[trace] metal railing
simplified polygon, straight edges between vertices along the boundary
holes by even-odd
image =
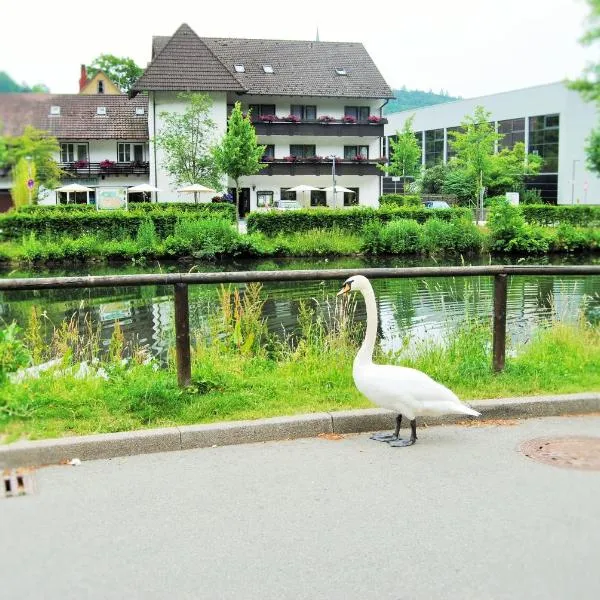
[[[346,278],[358,274],[374,279],[389,278],[460,277],[494,276],[493,331],[493,355],[492,366],[494,371],[502,371],[505,363],[508,276],[546,275],[563,276],[571,275],[600,276],[600,265],[546,266],[518,266],[491,265],[487,266],[447,267],[379,268],[282,271],[252,271],[213,273],[189,273],[89,276],[12,279],[0,279],[0,291],[9,291],[159,285],[173,285],[174,291],[176,356],[178,383],[182,388],[191,384],[191,362],[188,285],[198,284],[250,283],[338,280],[341,285]]]

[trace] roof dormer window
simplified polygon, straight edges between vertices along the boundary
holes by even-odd
[[[343,76],[347,75],[347,72],[345,68],[338,67],[340,68],[335,68],[335,71],[337,75]]]
[[[270,74],[274,73],[274,70],[272,65],[268,64],[263,64],[263,71],[266,73],[270,73]]]
[[[50,115],[54,115],[57,116],[61,114],[61,110],[60,106],[54,105],[50,107]]]
[[[97,86],[97,90],[98,94],[104,94],[104,82],[101,80],[99,80]]]
[[[96,114],[102,116],[106,116],[107,112],[107,111],[106,107],[102,106],[98,106],[97,109]]]
[[[144,107],[136,107],[135,112],[136,115],[140,116],[144,115],[145,111]]]
[[[235,63],[234,68],[237,73],[244,73],[245,71],[245,66],[242,64],[236,64]]]

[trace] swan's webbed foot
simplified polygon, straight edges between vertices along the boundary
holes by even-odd
[[[391,442],[397,440],[398,440],[398,436],[397,436],[393,434],[389,434],[377,433],[379,434],[374,434],[370,436],[370,439],[373,440],[383,442]]]
[[[378,433],[370,435],[370,439],[377,441],[384,442],[391,442],[395,441],[399,439],[399,433],[402,419],[402,415],[399,414],[396,419],[396,426],[394,434],[388,434]]]
[[[410,420],[411,430],[411,437],[407,440],[398,438],[387,443],[393,447],[404,447],[413,445],[417,441],[416,428],[416,419]]]

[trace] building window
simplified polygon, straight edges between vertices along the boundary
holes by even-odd
[[[513,119],[498,121],[498,133],[505,135],[498,143],[498,150],[507,149],[512,149],[517,142],[525,142],[525,118],[516,118],[518,119]]]
[[[263,66],[263,71],[270,74],[274,73],[273,65],[265,64]]]
[[[359,121],[367,121],[370,115],[370,107],[366,106],[344,106],[344,116],[348,116],[353,117]]]
[[[446,161],[450,161],[450,159],[456,156],[456,152],[454,148],[454,139],[451,133],[454,132],[464,132],[464,128],[461,126],[456,126],[454,127],[450,127],[446,129],[447,137],[447,142]]]
[[[529,153],[536,154],[542,157],[544,161],[541,170],[544,173],[558,173],[558,167],[559,129],[559,114],[547,115],[530,117],[529,122]]]
[[[104,94],[104,82],[101,80],[99,80],[97,86],[97,90],[98,94]]]
[[[311,193],[310,204],[312,207],[321,206],[327,206],[326,199],[326,192],[319,190],[312,190]]]
[[[276,105],[267,104],[252,104],[248,107],[251,112],[251,118],[257,118],[261,116],[272,115],[276,115]]]
[[[347,72],[345,68],[337,67],[339,68],[335,68],[335,71],[337,75],[343,76],[347,75]]]
[[[263,154],[262,160],[273,160],[274,158],[274,154],[275,146],[272,144],[270,144],[265,146],[265,150]]]
[[[316,106],[312,105],[291,105],[290,114],[296,116],[302,120],[316,120]]]
[[[235,63],[234,68],[237,73],[244,73],[245,71],[245,66],[242,64],[236,64]]]
[[[354,192],[353,194],[348,192],[344,192],[344,206],[357,206],[359,203],[359,188],[347,188]]]
[[[344,160],[354,160],[357,156],[361,156],[365,159],[369,159],[369,147],[365,145],[360,145],[356,146],[344,146]]]
[[[257,191],[257,208],[268,208],[273,206],[273,191]]]
[[[280,199],[283,200],[288,200],[293,201],[297,200],[297,192],[293,191],[289,191],[290,188],[280,188]]]
[[[121,163],[134,162],[144,162],[144,144],[128,143],[118,143],[117,154],[117,161]]]
[[[290,155],[299,158],[305,158],[314,157],[316,154],[316,145],[304,145],[294,144],[290,146]]]
[[[444,129],[437,129],[433,130],[425,131],[425,165],[428,167],[443,163],[444,139]]]
[[[68,163],[78,161],[88,161],[88,143],[63,143],[60,145],[61,153],[61,163]]]

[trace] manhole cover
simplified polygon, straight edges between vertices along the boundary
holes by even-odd
[[[563,467],[585,470],[600,470],[600,437],[564,437],[562,438],[540,438],[527,441],[520,445],[519,449],[525,456],[542,463]]]

